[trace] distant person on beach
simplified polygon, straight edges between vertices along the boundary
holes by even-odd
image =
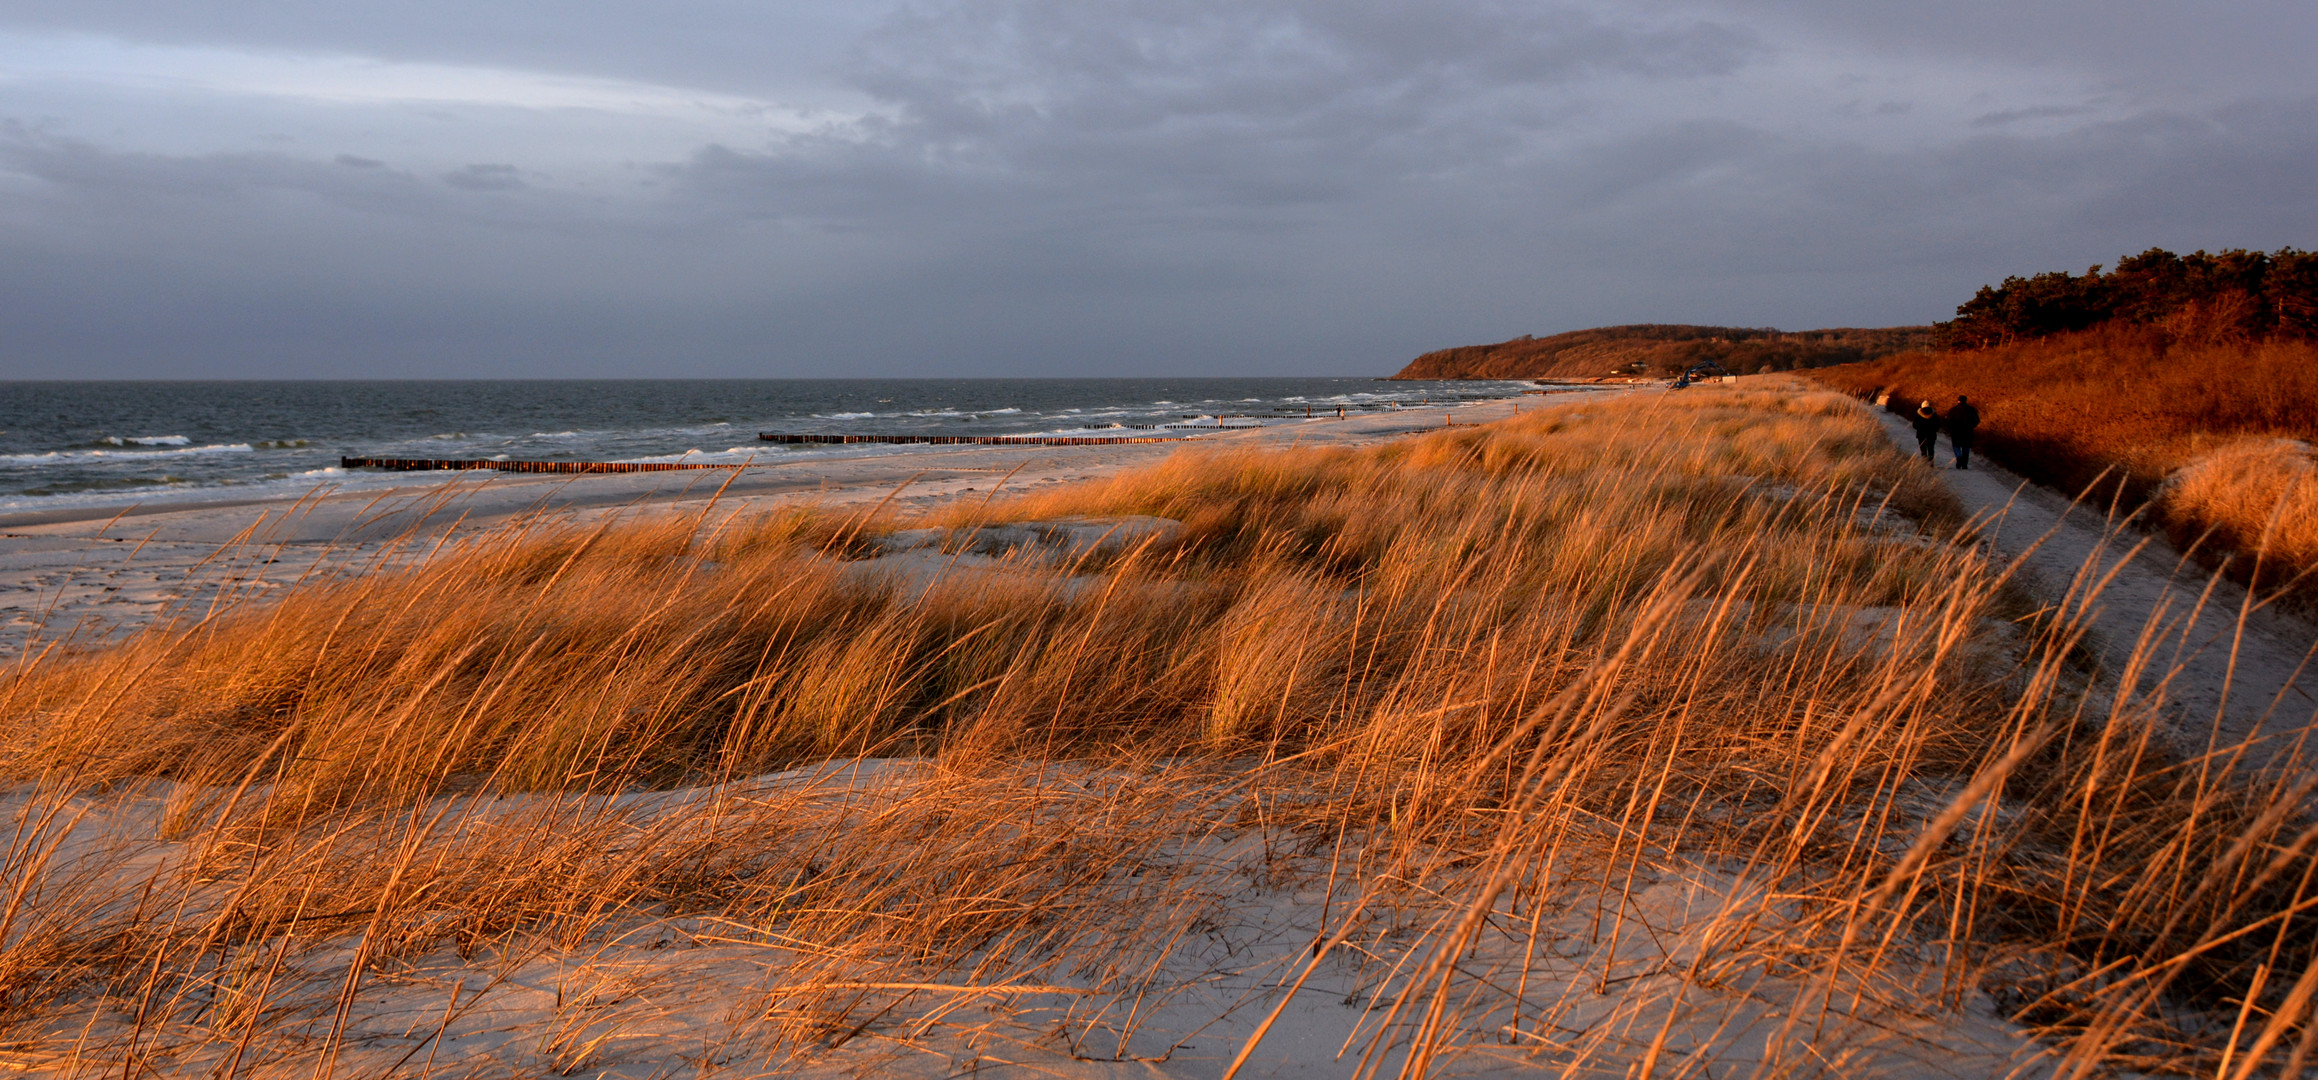
[[[1921,402],[1911,421],[1917,438],[1920,452],[1927,464],[1933,463],[1937,437],[1942,427],[1942,418],[1928,399]]]
[[[1946,419],[1946,427],[1952,444],[1955,468],[1968,470],[1971,447],[1980,418],[1977,409],[1969,403],[1964,395],[1959,394]]]

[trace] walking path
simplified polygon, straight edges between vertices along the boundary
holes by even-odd
[[[2078,606],[2099,575],[2115,575],[2091,601],[2094,640],[2089,642],[2110,674],[2129,672],[2138,642],[2144,661],[2134,683],[2144,691],[2162,684],[2184,750],[2202,751],[2209,745],[2228,746],[2259,734],[2266,738],[2252,760],[2266,765],[2293,751],[2303,731],[2318,722],[2318,629],[2303,619],[2269,608],[2246,613],[2246,590],[2181,557],[2164,538],[2113,526],[2103,506],[2071,505],[2068,499],[1981,459],[1965,471],[1952,468],[1952,448],[1943,436],[1937,453],[1938,473],[1969,512],[1984,519],[1983,540],[2009,559],[2028,551],[2021,577],[2034,594],[2048,602]],[[1915,438],[1905,417],[1876,410],[1892,437],[1906,452],[1916,452]],[[2304,757],[2318,756],[2318,743]]]

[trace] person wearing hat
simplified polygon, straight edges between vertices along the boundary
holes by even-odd
[[[1943,419],[1933,407],[1932,402],[1927,399],[1921,401],[1911,420],[1917,439],[1920,452],[1927,464],[1933,463],[1937,437],[1943,425]]]
[[[1955,469],[1969,470],[1970,453],[1975,432],[1980,420],[1978,410],[1969,403],[1964,395],[1958,395],[1956,402],[1947,415],[1945,425],[1949,435],[1953,452]]]

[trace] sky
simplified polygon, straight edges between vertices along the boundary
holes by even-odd
[[[0,0],[0,378],[758,377],[1387,374],[1423,350],[1610,324],[1681,322],[1797,328],[1927,323],[2006,274],[2082,268],[2146,249],[2318,246],[2318,4],[2128,0],[1625,0],[1619,3],[1325,0],[501,0]]]

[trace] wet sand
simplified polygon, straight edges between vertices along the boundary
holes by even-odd
[[[1455,423],[1480,423],[1591,392],[1323,418],[1198,435],[1177,443],[1079,447],[948,447],[844,457],[814,456],[743,469],[618,475],[536,476],[502,473],[413,474],[409,486],[344,494],[321,487],[304,499],[155,505],[0,515],[0,659],[22,657],[59,642],[100,640],[163,617],[198,619],[224,601],[276,592],[319,570],[360,569],[383,558],[409,558],[452,536],[499,527],[526,514],[548,513],[577,519],[702,502],[722,490],[719,506],[743,510],[802,504],[847,505],[893,498],[896,506],[922,507],[965,495],[984,496],[1000,484],[1016,492],[1107,476],[1187,450],[1249,446],[1347,447],[1369,445]]]

